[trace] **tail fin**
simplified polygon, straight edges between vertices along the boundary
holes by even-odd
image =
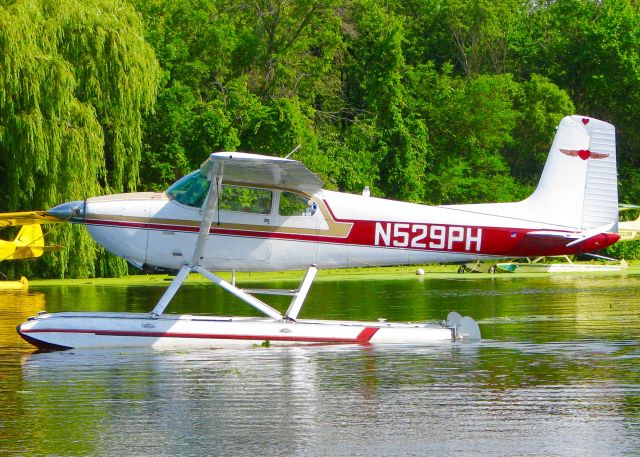
[[[12,260],[39,257],[43,254],[46,249],[44,245],[44,237],[40,224],[28,224],[22,226],[18,234],[13,242],[3,242],[4,247],[3,251],[7,253],[2,257],[2,260]]]
[[[23,226],[16,237],[15,241],[16,245],[21,246],[27,246],[32,248],[43,247],[44,245],[44,236],[40,224],[29,224]]]
[[[542,222],[586,230],[613,224],[613,231],[617,230],[618,208],[615,130],[613,125],[592,118],[576,115],[565,117],[560,123],[540,180],[535,192],[528,198],[520,203]]]

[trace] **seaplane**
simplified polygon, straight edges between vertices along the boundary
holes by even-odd
[[[452,311],[442,323],[418,323],[333,321],[298,318],[318,269],[377,265],[381,266],[463,262],[506,258],[579,254],[599,250],[619,240],[615,131],[612,125],[589,117],[573,115],[560,122],[537,188],[527,199],[517,202],[431,206],[390,200],[323,189],[323,182],[298,160],[238,152],[213,152],[198,169],[159,193],[131,193],[95,197],[63,203],[43,213],[48,217],[84,225],[95,241],[142,270],[175,272],[175,277],[150,313],[68,312],[38,314],[17,327],[20,337],[42,349],[139,346],[156,347],[223,347],[228,345],[285,344],[429,344],[435,341],[479,340],[480,330],[475,320]],[[237,317],[165,314],[165,310],[190,272],[198,273],[259,311],[262,317]],[[275,292],[293,296],[287,310],[282,312],[256,297],[269,291],[243,289],[216,274],[222,271],[268,271],[273,270],[307,270],[297,290]]]

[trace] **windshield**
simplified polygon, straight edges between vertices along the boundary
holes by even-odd
[[[209,189],[209,181],[198,170],[183,177],[168,188],[167,193],[170,197],[182,204],[193,207],[201,207],[204,202]]]

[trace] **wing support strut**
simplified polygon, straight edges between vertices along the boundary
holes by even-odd
[[[199,263],[203,256],[210,230],[213,217],[217,207],[222,184],[223,166],[222,162],[215,161],[209,171],[207,176],[210,182],[210,186],[204,206],[203,214],[195,247],[191,262],[183,265],[174,279],[154,308],[150,313],[152,317],[159,317],[164,311],[190,272],[200,265]]]
[[[222,183],[223,167],[222,162],[215,161],[209,172],[210,186],[204,208],[202,218],[194,252],[190,263],[185,263],[179,270],[174,279],[149,315],[155,319],[161,316],[191,271],[196,272],[208,279],[217,285],[269,317],[276,320],[290,320],[295,321],[299,313],[315,277],[317,270],[316,266],[310,266],[306,273],[300,286],[297,290],[284,293],[278,291],[262,292],[283,295],[294,295],[292,301],[285,315],[247,292],[235,286],[235,279],[231,284],[200,265],[209,235],[212,222],[218,203]]]

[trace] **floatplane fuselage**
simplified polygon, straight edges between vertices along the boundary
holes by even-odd
[[[567,247],[569,237],[577,235],[582,231],[547,223],[532,224],[528,221],[495,215],[479,215],[473,207],[433,207],[323,190],[311,194],[290,190],[244,187],[235,187],[248,195],[257,194],[265,199],[258,207],[246,205],[244,211],[220,210],[214,217],[201,265],[210,271],[255,271],[304,269],[313,264],[320,268],[335,268],[380,265],[451,263],[493,258],[561,255],[595,251],[617,240],[615,233],[600,233],[575,246]],[[84,223],[92,238],[111,252],[142,268],[178,271],[191,255],[198,235],[201,215],[200,209],[189,206],[172,197],[170,192],[166,193],[139,193],[90,198],[85,201],[70,203],[80,214],[71,218],[72,222]],[[280,209],[280,202],[285,199],[300,202],[295,215]],[[527,235],[533,231],[557,231],[557,237]],[[201,179],[198,171],[188,179]]]
[[[609,124],[583,116],[570,116],[561,121],[537,190],[522,202],[437,206],[430,206],[324,190],[320,179],[298,161],[254,154],[223,152],[211,154],[200,168],[172,185],[166,192],[118,194],[65,203],[47,212],[49,216],[85,225],[95,242],[140,268],[178,271],[176,278],[149,316],[136,316],[141,319],[158,319],[189,272],[198,272],[266,314],[269,322],[277,327],[298,321],[297,316],[317,268],[466,262],[471,260],[576,254],[598,250],[618,241],[617,184],[614,128]],[[307,273],[287,312],[283,314],[212,273],[218,271],[256,271],[307,269]],[[77,318],[102,322],[96,315],[78,316],[73,312],[35,318],[19,327],[20,334],[35,344],[45,346],[107,345],[105,339],[118,344],[140,337],[138,329],[130,335],[107,334],[97,343],[65,339],[35,340],[38,335],[65,335],[65,331],[54,332],[52,316],[63,326]],[[337,339],[349,342],[375,341],[375,334],[382,342],[385,326],[369,324],[351,329],[355,334]],[[333,324],[314,322],[331,331],[326,336],[301,336],[299,340],[290,339],[290,332],[274,334],[262,331],[256,339],[276,341],[332,341]],[[454,316],[444,328],[446,338],[460,338],[459,316]],[[415,341],[401,336],[403,327],[397,327],[389,341]],[[149,336],[152,345],[171,332],[166,329]],[[94,336],[97,330],[92,327],[85,332]],[[239,331],[240,340],[252,338]],[[233,340],[225,337],[210,341]]]

